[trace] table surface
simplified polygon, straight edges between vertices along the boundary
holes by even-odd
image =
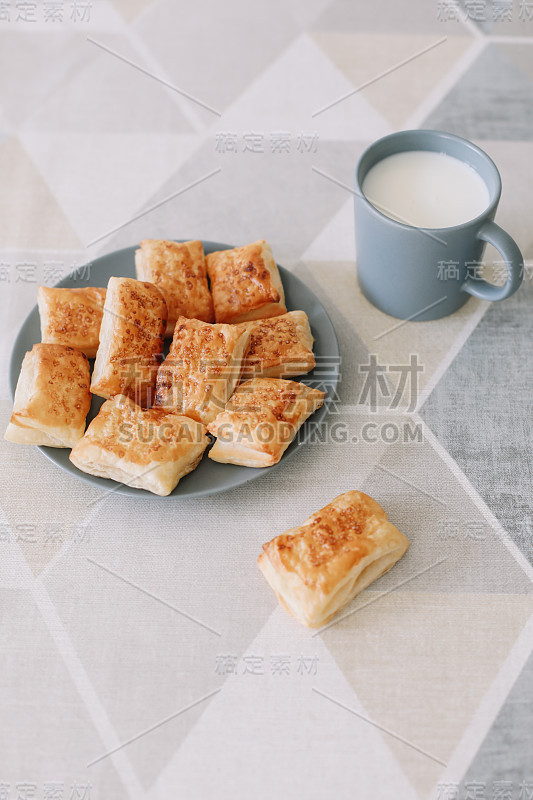
[[[285,465],[243,488],[197,501],[108,495],[58,469],[34,449],[0,442],[3,472],[0,484],[0,705],[0,798],[191,798],[465,798],[533,798],[532,730],[533,660],[531,392],[533,152],[533,11],[531,3],[414,1],[286,0],[187,3],[155,0],[32,3],[9,0],[0,4],[0,220],[0,352],[4,377],[15,332],[35,302],[38,284],[51,285],[97,256],[146,238],[198,238],[244,243],[265,237],[278,260],[306,282],[324,303],[340,338],[342,381],[327,431]],[[512,299],[492,305],[472,299],[454,316],[430,323],[399,323],[369,305],[357,286],[351,193],[353,166],[362,149],[379,136],[409,127],[434,127],[469,137],[485,149],[500,167],[504,188],[497,219],[518,241],[525,257],[525,284]],[[284,613],[254,563],[264,541],[303,520],[339,493],[356,487],[377,498],[412,544],[402,562],[349,606],[350,615],[316,636]],[[10,402],[5,378],[1,390],[2,425],[8,422]],[[499,260],[489,248],[486,263]]]

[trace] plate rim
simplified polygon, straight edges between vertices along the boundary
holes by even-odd
[[[104,495],[115,493],[123,497],[140,498],[147,496],[164,501],[169,499],[184,500],[206,497],[230,491],[245,485],[278,467],[293,456],[307,440],[308,436],[303,441],[293,441],[278,463],[269,467],[259,468],[250,468],[251,474],[230,486],[223,485],[202,489],[190,493],[174,494],[180,484],[167,496],[161,497],[147,490],[134,487],[106,478],[90,475],[75,467],[71,471],[58,462],[54,456],[54,451],[58,449],[44,446],[35,446],[43,455],[59,469],[94,487],[105,489],[98,481],[104,481],[111,486]],[[23,320],[12,343],[8,366],[9,392],[13,403],[20,367],[20,351],[28,352],[22,344],[23,333],[31,317],[36,313],[39,320],[38,306],[36,302]],[[50,288],[72,288],[64,285],[72,281],[74,276],[87,267],[113,257],[133,251],[138,247],[137,243],[101,255],[77,267]],[[303,285],[313,296],[318,303],[331,329],[336,347],[335,358],[340,359],[340,349],[337,334],[329,314],[318,295],[299,277],[276,261],[283,283],[283,274],[288,273],[291,279]],[[219,250],[233,249],[239,246],[208,240],[201,240],[205,252],[215,252]],[[327,417],[333,397],[326,397],[323,406],[315,413],[320,414],[319,422]],[[329,384],[331,393],[335,391],[340,381],[340,369],[338,365]],[[179,243],[183,243],[192,239],[168,239]],[[305,374],[294,378],[306,378]]]

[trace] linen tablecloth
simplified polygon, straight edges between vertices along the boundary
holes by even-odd
[[[17,329],[36,301],[36,291],[105,253],[149,237],[201,238],[241,245],[262,237],[271,242],[276,259],[310,285],[331,315],[341,347],[341,383],[326,427],[293,458],[249,485],[196,501],[106,493],[60,470],[35,449],[2,442],[0,497],[0,797],[101,800],[184,798],[458,798],[526,800],[533,797],[533,662],[531,388],[533,209],[533,3],[481,2],[306,0],[172,2],[168,0],[4,1],[0,2],[0,261],[2,424],[6,426],[11,406],[7,383],[8,359]],[[370,306],[357,288],[353,223],[352,170],[362,149],[381,135],[412,127],[442,128],[474,140],[498,163],[504,187],[497,221],[518,240],[525,258],[525,284],[512,299],[493,305],[471,299],[456,315],[431,323],[400,323]],[[255,564],[262,544],[350,488],[375,496],[412,545],[404,560],[348,607],[349,615],[316,636],[281,611]],[[485,261],[498,270],[498,255],[489,248]]]

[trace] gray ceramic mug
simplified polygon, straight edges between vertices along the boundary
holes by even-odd
[[[509,297],[519,288],[523,278],[523,258],[517,245],[509,235],[493,221],[501,193],[501,179],[497,168],[486,153],[469,141],[448,133],[430,130],[410,130],[391,134],[375,142],[360,157],[355,170],[355,220],[358,278],[362,292],[376,307],[394,317],[419,321],[433,320],[450,314],[460,308],[471,295],[487,300],[499,300]],[[455,226],[442,228],[418,228],[394,220],[377,210],[363,195],[362,186],[367,173],[376,163],[393,154],[413,150],[437,151],[458,158],[475,169],[486,183],[490,198],[489,204],[483,213],[472,220]],[[480,278],[472,266],[480,263],[486,243],[490,243],[499,251],[506,266],[507,278],[504,286],[496,286]],[[453,270],[443,268],[447,264],[454,264]]]

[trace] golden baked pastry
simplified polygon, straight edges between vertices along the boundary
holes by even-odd
[[[74,288],[52,288],[40,286],[38,290],[38,304],[41,326],[41,339],[43,343],[60,344],[73,347],[83,352],[89,358],[94,358],[98,349],[100,329],[106,292],[105,288],[92,287]]]
[[[136,275],[139,280],[148,281],[156,285],[162,292],[167,303],[168,313],[166,336],[172,336],[177,318],[181,315],[189,318],[193,318],[208,322],[214,322],[213,302],[208,286],[205,260],[202,242],[197,240],[179,243],[172,241],[147,239],[140,242],[140,247],[135,254]]]
[[[233,249],[214,252],[206,256],[207,269],[211,284],[216,323],[237,323],[255,319],[272,317],[286,313],[284,292],[278,269],[273,257],[270,245],[263,239],[251,244]]]
[[[82,352],[60,344],[38,343],[25,354],[15,392],[13,411],[4,438],[13,442],[62,448],[71,448],[84,434],[86,417],[91,403],[89,362]]]
[[[292,311],[276,317],[243,323],[250,330],[250,341],[245,356],[242,379],[254,377],[277,377],[288,378],[304,374],[313,369],[316,363],[312,350],[314,340],[311,332],[307,315],[304,311]]]
[[[160,290],[153,284],[123,277],[111,277],[108,284],[100,335],[100,342],[93,371],[91,391],[100,397],[109,398],[115,395],[124,394],[134,399],[142,406],[151,405],[157,371],[163,350],[167,313],[166,303]]]
[[[159,409],[143,410],[127,397],[120,395],[103,404],[98,414],[89,425],[85,434],[71,451],[70,459],[75,466],[86,473],[110,479],[163,496],[170,494],[183,476],[196,468],[209,441],[204,426],[185,416]]]
[[[282,606],[300,622],[309,627],[321,627],[360,592],[386,572],[404,555],[410,545],[407,538],[390,522],[384,509],[371,497],[359,491],[349,491],[338,496],[329,504],[309,517],[301,526],[290,529],[263,545],[263,551],[258,560],[258,565],[266,579],[275,592]]]
[[[241,326],[205,323],[181,317],[177,321],[172,343],[167,357],[159,369],[157,375],[155,404],[160,407],[171,408],[207,425],[223,409],[241,375],[244,352],[249,339],[249,333]]]
[[[239,385],[222,412],[208,426],[208,431],[217,438],[208,455],[214,461],[253,467],[267,467],[276,464],[296,435],[297,431],[309,416],[323,404],[325,393],[297,382],[271,378],[254,378]]]

